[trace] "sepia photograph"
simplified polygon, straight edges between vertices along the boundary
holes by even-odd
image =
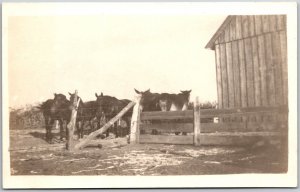
[[[3,155],[3,188],[113,188],[164,187],[297,187],[297,12],[295,3],[153,3],[103,3],[3,3],[2,41],[3,45],[2,56],[3,121],[2,125]]]

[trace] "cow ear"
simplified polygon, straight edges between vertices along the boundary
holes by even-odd
[[[96,93],[95,94],[95,95],[98,99],[98,94]]]
[[[102,91],[100,96],[102,97],[103,96],[103,92]]]
[[[191,93],[192,90],[187,91],[190,93]]]
[[[54,94],[55,98],[57,95],[55,92]]]
[[[140,94],[140,91],[139,91],[134,88],[135,92],[138,94]]]

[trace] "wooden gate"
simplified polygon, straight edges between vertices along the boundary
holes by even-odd
[[[135,106],[136,114],[132,117],[132,122],[134,126],[134,130],[131,135],[131,140],[135,143],[150,143],[173,144],[207,145],[248,145],[252,143],[263,139],[280,138],[287,140],[288,114],[287,106],[267,107],[233,108],[235,109],[200,109],[198,102],[194,106],[194,110],[180,111],[171,111],[165,112],[161,111],[149,112],[142,112],[138,113],[139,109],[138,104]],[[219,119],[219,122],[214,122],[214,119]],[[176,135],[176,133],[180,133],[180,135]]]

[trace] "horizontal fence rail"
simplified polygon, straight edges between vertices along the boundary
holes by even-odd
[[[222,109],[202,109],[200,113],[201,118],[226,117],[229,116],[238,116],[257,115],[262,115],[266,114],[270,115],[273,113],[287,113],[288,111],[287,107],[285,106],[281,106],[279,107],[252,107],[244,108]],[[164,111],[142,112],[141,115],[141,120],[162,120],[183,119],[193,119],[194,115],[193,110],[188,110],[184,111],[168,111],[164,112]]]
[[[194,124],[192,123],[183,123],[172,122],[168,123],[160,123],[146,124],[142,124],[140,125],[140,129],[146,132],[146,133],[151,131],[152,130],[156,130],[159,132],[168,133],[181,132],[185,132],[189,133],[194,131]]]
[[[139,143],[154,143],[177,144],[184,144],[205,145],[216,144],[233,145],[236,143],[241,143],[248,144],[262,137],[285,137],[287,134],[287,128],[288,106],[270,106],[268,107],[253,107],[241,108],[219,109],[207,109],[180,111],[169,111],[165,112],[161,111],[145,112],[140,112],[140,121],[139,128],[140,130]],[[201,130],[199,132],[194,130]],[[181,135],[176,134],[181,133]]]
[[[193,144],[194,142],[194,136],[192,135],[183,136],[169,135],[140,135],[140,143],[149,143],[166,144]]]

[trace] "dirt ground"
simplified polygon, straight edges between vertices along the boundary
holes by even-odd
[[[253,148],[231,147],[218,147],[214,146],[198,147],[186,145],[143,144],[135,145],[124,145],[126,138],[98,140],[99,143],[107,141],[116,145],[103,145],[102,148],[96,147],[92,147],[74,152],[66,151],[64,143],[49,144],[44,140],[45,130],[41,129],[34,129],[30,130],[10,130],[10,140],[11,174],[14,175],[191,175],[214,174],[256,173],[283,173],[287,171],[287,159],[282,149],[273,146]],[[118,145],[118,143],[123,143],[123,145]]]

